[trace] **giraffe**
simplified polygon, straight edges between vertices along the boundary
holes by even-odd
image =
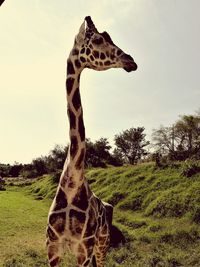
[[[96,28],[90,16],[87,16],[80,28],[79,32],[75,38],[74,45],[67,60],[67,76],[66,81],[67,107],[70,129],[69,131],[70,143],[67,156],[60,179],[56,194],[51,206],[48,217],[47,234],[47,248],[49,263],[50,267],[58,267],[66,246],[72,251],[76,258],[77,266],[89,266],[91,263],[93,267],[104,267],[106,253],[109,247],[110,233],[112,222],[113,207],[109,204],[102,201],[92,192],[84,175],[84,159],[86,150],[85,137],[85,129],[83,119],[83,112],[81,102],[79,87],[81,71],[85,68],[89,68],[99,71],[111,68],[123,68],[128,72],[136,70],[137,66],[132,57],[124,53],[120,48],[115,45],[107,32],[99,33]]]

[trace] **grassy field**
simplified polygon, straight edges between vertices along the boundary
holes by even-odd
[[[107,258],[106,267],[113,267],[117,266],[130,267],[162,267],[188,266],[200,267],[200,175],[199,173],[189,177],[184,176],[182,171],[190,167],[177,163],[157,170],[152,163],[135,166],[111,167],[103,169],[96,169],[88,170],[86,174],[91,186],[95,193],[103,199],[111,203],[115,206],[114,213],[114,224],[122,230],[127,240],[126,244],[116,249],[110,249]],[[26,267],[30,266],[39,267],[47,266],[45,247],[45,233],[46,221],[50,200],[54,194],[59,175],[57,174],[40,178],[30,185],[22,187],[23,183],[20,180],[20,187],[8,186],[7,190],[0,193],[0,266],[5,267]],[[67,256],[61,266],[71,267],[75,266],[70,256]]]
[[[48,204],[44,202],[42,204],[30,197],[25,195],[23,190],[16,190],[14,191],[9,190],[0,192],[0,262],[0,266],[7,266],[13,267],[24,266],[46,266],[44,244],[46,219],[47,217]],[[35,264],[37,261],[37,265]]]

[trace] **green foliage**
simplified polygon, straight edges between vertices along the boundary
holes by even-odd
[[[106,167],[106,164],[109,163],[110,158],[111,156],[109,151],[111,148],[107,139],[108,138],[100,138],[100,139],[94,142],[93,143],[90,139],[86,139],[86,150],[85,165],[88,167]]]
[[[23,167],[23,165],[18,163],[13,164],[15,165],[10,166],[9,171],[9,176],[16,177],[18,177]]]
[[[55,147],[50,151],[49,155],[45,157],[45,161],[47,172],[47,173],[56,172],[54,171],[58,170],[62,169],[67,155],[68,150],[68,146],[55,145]]]
[[[186,161],[183,166],[182,169],[182,175],[188,177],[190,177],[198,173],[200,173],[200,166],[197,161],[191,160],[187,161]]]
[[[5,187],[5,181],[0,175],[0,191],[5,191],[6,190]]]
[[[10,167],[12,167],[8,164],[1,164],[0,162],[0,176],[3,177],[8,177],[9,175]]]
[[[130,164],[134,164],[138,162],[138,160],[142,158],[142,156],[143,156],[147,155],[147,151],[145,149],[146,146],[149,145],[149,141],[145,141],[144,127],[139,127],[135,128],[132,128],[128,129],[117,135],[115,135],[115,144],[119,152],[118,153],[120,152],[124,159],[126,161]]]
[[[112,153],[110,158],[109,163],[110,164],[114,166],[122,166],[124,164],[123,155],[119,149],[115,148],[113,151],[113,153]]]
[[[20,171],[20,175],[26,178],[34,178],[40,176],[44,174],[51,173],[62,169],[64,162],[66,158],[68,147],[58,146],[60,145],[55,145],[55,147],[50,151],[49,155],[44,157],[42,156],[32,160],[33,161],[29,164],[22,165],[22,167]]]
[[[167,155],[172,160],[183,160],[194,157],[196,159],[200,159],[200,117],[199,113],[194,115],[186,115],[180,116],[180,119],[173,124],[175,125],[168,127],[160,126],[159,129],[154,129],[152,134],[152,138],[154,146],[158,149],[160,153]]]
[[[36,169],[34,168],[33,164],[25,164],[21,170],[20,173],[21,176],[25,178],[34,178],[40,175],[38,174]],[[41,171],[38,172],[41,173]]]

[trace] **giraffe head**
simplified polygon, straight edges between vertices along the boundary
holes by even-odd
[[[102,70],[106,70],[110,68],[122,68],[128,72],[133,71],[137,69],[137,65],[134,60],[131,56],[125,53],[118,47],[114,44],[111,38],[107,32],[99,33],[96,28],[90,16],[87,16],[84,21],[80,28],[79,32],[75,39],[75,51],[78,56],[80,64],[85,67],[100,71]]]

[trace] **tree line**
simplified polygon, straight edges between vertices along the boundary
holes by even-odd
[[[162,126],[158,129],[153,129],[152,139],[152,143],[157,152],[162,155],[167,156],[172,160],[185,160],[189,158],[200,159],[200,110],[194,115],[186,115],[180,116],[180,119],[176,121],[173,125],[169,126]]]
[[[143,127],[132,128],[125,130],[120,133],[115,135],[114,140],[115,146],[113,150],[107,138],[101,138],[93,142],[91,139],[86,139],[86,151],[85,164],[87,168],[94,167],[106,167],[107,165],[120,166],[124,164],[137,164],[139,161],[144,160],[149,161],[153,159],[157,161],[164,157],[170,160],[184,160],[191,158],[200,159],[200,111],[193,115],[182,115],[172,126],[161,126],[157,129],[154,129],[152,133],[152,142],[146,140],[145,128]],[[12,165],[6,164],[0,164],[0,176],[7,177],[11,176],[14,177],[21,176],[29,178],[40,176],[47,173],[51,173],[62,169],[68,152],[68,146],[64,146],[56,145],[47,156],[42,156],[32,160],[31,164],[24,164],[16,163]]]

